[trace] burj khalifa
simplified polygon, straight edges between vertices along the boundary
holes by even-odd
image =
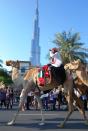
[[[30,60],[32,65],[35,66],[39,66],[40,64],[40,52],[41,54],[40,49],[39,40],[40,34],[39,21],[39,13],[38,4],[38,0],[36,0],[36,6],[35,15],[34,24],[34,28],[33,37],[31,41],[31,53],[30,51],[31,55]]]

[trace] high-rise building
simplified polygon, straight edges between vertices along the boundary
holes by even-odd
[[[34,24],[34,28],[33,37],[31,43],[31,55],[30,60],[32,65],[35,66],[39,66],[40,64],[40,51],[39,40],[40,34],[39,21],[39,13],[38,4],[38,0],[36,0],[36,6],[35,15]]]

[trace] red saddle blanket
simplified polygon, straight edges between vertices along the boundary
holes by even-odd
[[[49,66],[47,65],[42,66],[44,67],[39,68],[38,73],[38,80],[37,81],[39,86],[44,86],[44,85],[49,83],[50,81],[50,73]]]

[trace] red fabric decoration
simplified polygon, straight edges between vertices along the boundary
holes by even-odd
[[[45,77],[50,77],[49,72],[45,72]]]
[[[44,86],[45,82],[44,78],[38,78],[38,83],[40,86]]]
[[[42,68],[44,69],[42,70],[46,70],[44,71],[48,70],[48,65],[44,65]]]

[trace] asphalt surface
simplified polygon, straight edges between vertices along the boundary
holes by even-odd
[[[68,121],[64,127],[65,128],[60,128],[59,126],[62,121],[63,121],[65,116],[66,116],[68,111],[44,111],[45,121],[45,125],[40,126],[39,124],[41,120],[40,111],[31,110],[23,112],[20,112],[19,116],[18,116],[16,121],[14,125],[10,126],[7,126],[7,124],[10,120],[11,121],[15,114],[17,110],[16,108],[11,109],[13,110],[0,109],[0,131],[40,131],[38,130],[44,131],[42,130],[47,131],[73,131],[73,130],[77,131],[81,130],[83,131],[88,130],[88,125],[85,125],[83,119],[83,118],[78,111],[74,111],[74,113],[73,113]],[[88,118],[88,111],[86,111],[86,114]]]

